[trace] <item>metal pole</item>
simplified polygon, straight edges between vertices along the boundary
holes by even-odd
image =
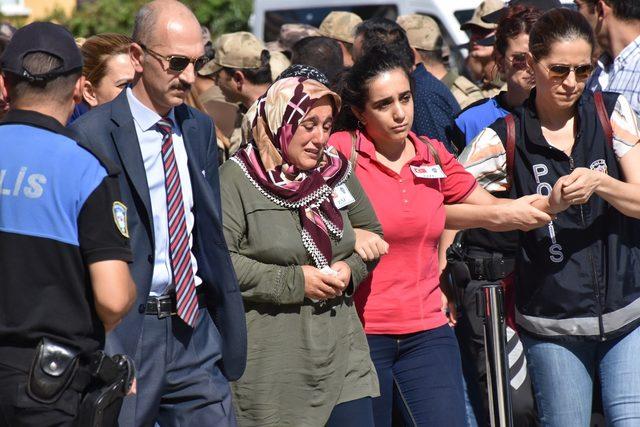
[[[491,427],[513,427],[513,420],[511,406],[511,395],[509,385],[509,374],[506,347],[506,334],[504,300],[504,292],[502,286],[497,284],[482,285],[482,313],[484,320],[484,336],[487,370],[487,382],[491,423]]]

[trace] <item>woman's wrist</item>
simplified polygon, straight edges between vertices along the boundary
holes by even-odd
[[[597,171],[592,171],[595,177],[596,185],[593,191],[596,194],[600,195],[607,192],[607,185],[610,179],[614,179],[606,173]]]
[[[486,226],[484,227],[490,230],[501,227],[505,222],[505,209],[508,209],[508,203],[506,204],[499,204],[479,207],[485,214]]]

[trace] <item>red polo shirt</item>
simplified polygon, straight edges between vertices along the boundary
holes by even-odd
[[[389,252],[380,262],[368,279],[359,286],[355,296],[355,304],[367,334],[404,334],[427,330],[447,324],[447,320],[441,309],[441,293],[439,288],[438,243],[444,228],[445,218],[444,203],[451,204],[464,201],[477,185],[476,181],[438,141],[430,140],[439,155],[441,166],[446,178],[429,178],[417,176],[409,166],[437,165],[436,161],[425,144],[411,132],[410,139],[416,150],[416,156],[407,163],[398,174],[377,161],[375,147],[365,134],[358,132],[356,147],[358,153],[356,173],[375,210],[383,229],[385,239],[390,245]],[[350,157],[352,144],[349,132],[339,132],[331,136],[329,142],[346,156]]]

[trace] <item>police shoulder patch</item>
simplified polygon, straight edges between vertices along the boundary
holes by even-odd
[[[127,219],[127,207],[121,202],[115,201],[112,208],[113,216],[115,224],[117,228],[124,237],[129,238],[128,226]]]
[[[608,174],[608,168],[605,160],[603,159],[599,159],[595,161],[590,165],[590,169],[596,171]]]

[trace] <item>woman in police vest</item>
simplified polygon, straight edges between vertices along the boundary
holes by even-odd
[[[640,349],[640,248],[640,225],[635,218],[640,217],[640,149],[636,146],[640,136],[637,120],[627,101],[619,94],[584,92],[585,84],[592,70],[591,59],[594,43],[591,27],[579,13],[564,9],[556,9],[544,14],[531,31],[529,64],[535,77],[536,87],[523,106],[506,119],[501,119],[478,135],[460,158],[484,186],[497,185],[517,196],[536,193],[548,195],[554,186],[562,186],[560,205],[568,207],[546,227],[520,234],[520,247],[516,269],[516,320],[521,332],[534,385],[541,423],[546,426],[589,426],[594,376],[598,373],[602,389],[604,411],[609,425],[640,425],[640,363],[636,360]]]

